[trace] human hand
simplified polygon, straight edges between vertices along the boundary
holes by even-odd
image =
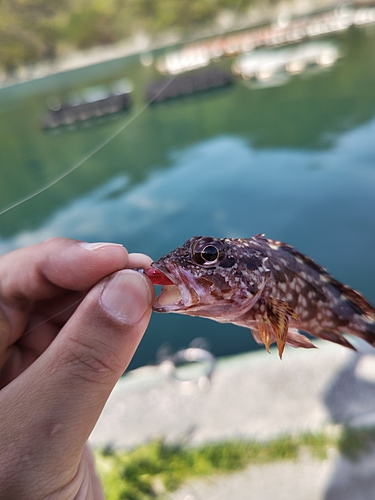
[[[148,324],[153,300],[153,288],[147,277],[130,269],[134,267],[149,267],[151,259],[141,254],[128,254],[123,246],[108,244],[87,244],[65,239],[51,239],[43,243],[21,249],[0,257],[0,389],[0,499],[5,500],[44,500],[98,500],[104,498],[91,458],[85,444],[113,387],[128,365]]]

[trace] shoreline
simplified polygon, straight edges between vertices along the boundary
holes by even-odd
[[[0,90],[47,77],[139,54],[146,54],[180,44],[190,44],[204,39],[228,35],[242,30],[251,29],[264,25],[281,22],[285,19],[290,19],[313,15],[321,12],[344,8],[355,8],[360,4],[356,1],[348,3],[326,0],[320,0],[312,6],[307,0],[295,0],[291,2],[286,1],[273,7],[267,6],[265,8],[260,5],[250,8],[246,15],[241,16],[241,19],[230,13],[223,12],[211,28],[203,29],[197,33],[185,38],[174,32],[165,33],[154,37],[142,33],[108,46],[99,46],[84,50],[68,52],[51,61],[42,61],[31,65],[19,67],[12,75],[5,73],[0,73]],[[368,1],[360,2],[361,7],[373,5],[374,1]]]

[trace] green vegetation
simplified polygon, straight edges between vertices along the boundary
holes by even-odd
[[[351,453],[354,449],[357,454],[364,448],[363,443],[367,441],[364,437],[370,435],[364,431],[345,431],[336,433],[328,432],[308,433],[297,436],[283,436],[264,442],[230,442],[204,445],[199,447],[190,448],[179,446],[171,446],[159,441],[143,445],[128,453],[123,452],[103,451],[97,453],[97,462],[104,486],[107,500],[150,500],[154,498],[161,498],[168,492],[174,491],[187,480],[218,474],[223,474],[241,470],[252,464],[265,464],[283,460],[296,461],[303,451],[320,460],[325,460],[329,449],[336,448]],[[375,431],[370,437],[375,440]]]
[[[373,444],[375,443],[375,428],[369,428],[355,429],[345,428],[342,433],[340,437],[339,444],[339,449],[342,454],[347,457],[353,461],[359,460],[361,454],[368,452]]]
[[[184,2],[177,0],[66,0],[62,2],[57,0],[0,0],[0,68],[10,72],[20,65],[27,64],[43,59],[50,59],[67,50],[81,49],[103,44],[109,44],[141,32],[154,33],[172,28],[183,33],[200,27],[215,19],[216,15],[224,9],[235,9],[240,11],[248,8],[250,4],[261,0],[191,0]]]

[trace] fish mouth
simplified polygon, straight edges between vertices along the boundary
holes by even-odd
[[[160,272],[170,280],[173,284],[162,285],[162,289],[160,293],[156,298],[152,309],[157,312],[181,312],[197,305],[200,303],[199,292],[202,287],[197,282],[192,275],[171,263],[166,264],[156,263],[155,262],[150,265]]]

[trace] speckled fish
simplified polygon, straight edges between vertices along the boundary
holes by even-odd
[[[164,313],[170,312],[209,318],[221,322],[228,322],[250,328],[256,341],[264,344],[267,350],[272,343],[276,343],[281,358],[285,345],[308,348],[315,346],[300,330],[322,339],[353,348],[342,333],[349,333],[361,338],[375,346],[375,310],[362,295],[336,280],[312,260],[287,244],[257,235],[248,239],[193,237],[184,244],[155,262],[146,273],[154,283],[163,285],[162,291],[156,299],[153,310]]]

